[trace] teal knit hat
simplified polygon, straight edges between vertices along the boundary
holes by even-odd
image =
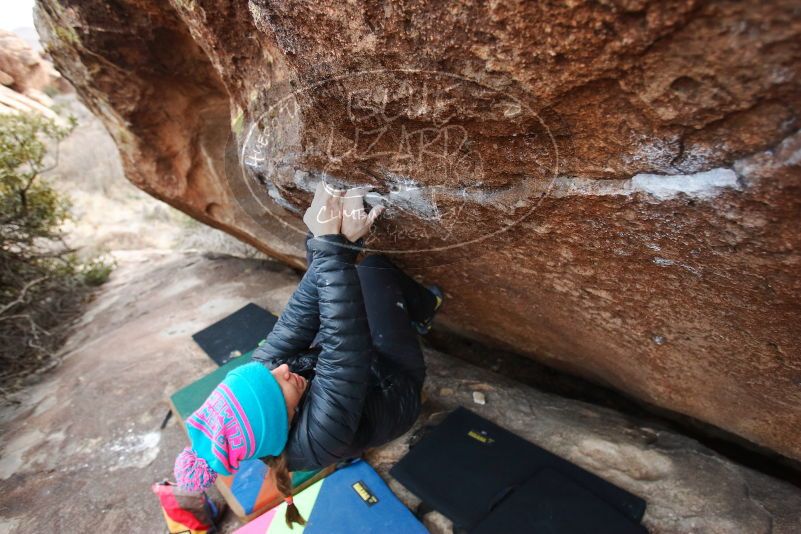
[[[288,424],[287,409],[281,388],[269,369],[261,363],[251,362],[229,372],[200,408],[187,419],[186,426],[192,446],[184,450],[176,459],[175,475],[179,485],[190,490],[201,491],[213,483],[217,473],[230,475],[237,471],[242,460],[280,455],[284,448],[288,437]]]

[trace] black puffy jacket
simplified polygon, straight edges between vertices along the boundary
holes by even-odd
[[[285,362],[295,372],[309,378],[309,384],[290,428],[286,450],[290,470],[307,470],[325,467],[341,460],[359,456],[365,449],[385,443],[399,436],[411,427],[420,412],[420,382],[397,368],[373,348],[359,278],[354,264],[358,251],[342,235],[329,235],[307,240],[307,247],[312,257],[308,269],[266,341],[254,352],[253,359],[265,363],[271,370]],[[309,348],[314,340],[316,348]]]

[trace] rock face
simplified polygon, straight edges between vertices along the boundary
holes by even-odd
[[[801,459],[801,135],[801,13],[793,0],[759,2],[630,1],[542,3],[524,2],[328,2],[323,6],[298,2],[193,0],[38,0],[37,26],[57,66],[117,140],[128,178],[144,190],[296,267],[303,267],[301,213],[317,180],[374,186],[370,201],[390,206],[368,245],[445,288],[449,298],[442,320],[461,333],[522,352],[544,362],[604,382],[648,402],[704,420],[795,459]]]
[[[51,75],[52,67],[45,62],[38,53],[34,50],[23,39],[12,32],[0,29],[0,83],[11,88],[16,91],[25,94],[32,90],[40,91],[51,82]]]
[[[66,90],[66,85],[51,64],[47,61],[22,38],[13,32],[0,29],[0,109],[31,111],[47,113],[46,108],[52,105],[52,100],[42,91],[48,86],[53,84],[61,90]]]

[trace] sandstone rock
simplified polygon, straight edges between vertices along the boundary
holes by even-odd
[[[165,524],[149,484],[171,475],[174,457],[188,443],[185,433],[174,421],[162,430],[168,395],[215,366],[191,339],[191,334],[252,301],[279,314],[297,284],[297,274],[277,263],[220,256],[211,259],[203,254],[140,250],[115,252],[119,265],[77,325],[62,352],[62,364],[0,411],[0,502],[4,531],[12,534],[45,531],[68,532],[120,531],[120,525],[136,525],[136,532],[162,532]],[[465,406],[542,446],[645,498],[649,502],[644,522],[653,533],[793,533],[801,530],[801,489],[734,463],[694,441],[658,425],[602,408],[538,391],[435,351],[425,351],[428,366],[424,410],[414,429],[386,446],[370,451],[368,458],[404,502],[413,509],[418,500],[387,473],[389,469],[408,449],[408,442],[421,424],[437,422],[456,405]],[[450,533],[450,522],[436,512],[425,516],[425,523],[433,533]],[[472,384],[491,386],[492,400],[482,407],[472,403]],[[240,523],[229,513],[222,532],[233,532]]]
[[[475,2],[380,4],[359,1],[312,4],[258,0],[231,3],[217,0],[37,0],[37,26],[55,62],[116,139],[129,179],[151,194],[295,267],[303,267],[301,211],[309,200],[311,187],[325,174],[337,182],[374,185],[372,200],[390,205],[369,246],[392,254],[398,262],[442,286],[451,295],[441,319],[453,329],[613,386],[646,401],[706,421],[793,458],[801,460],[801,236],[798,232],[801,134],[801,14],[792,0],[709,2]]]
[[[46,60],[22,38],[13,32],[0,29],[0,80],[3,85],[47,105],[48,101],[42,101],[43,94],[42,90],[60,79],[60,75],[47,60]]]
[[[51,85],[61,91],[66,91],[67,87],[57,70],[23,39],[12,31],[0,30],[0,113],[26,112],[42,114],[57,120],[57,116],[50,108],[53,104],[53,100],[42,91]]]
[[[57,114],[51,110],[48,104],[42,104],[41,99],[37,100],[12,90],[4,86],[0,86],[0,113],[15,113],[19,112],[28,113],[38,113],[55,120],[59,120]]]

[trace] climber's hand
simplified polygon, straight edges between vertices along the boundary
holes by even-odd
[[[340,234],[342,222],[343,195],[345,191],[335,189],[321,181],[317,188],[311,205],[306,211],[303,220],[306,225],[315,237],[332,234]]]
[[[343,202],[343,216],[342,220],[341,231],[349,241],[354,242],[363,237],[368,233],[372,225],[378,217],[384,211],[384,206],[374,206],[368,213],[365,208],[364,203],[364,199],[367,192],[367,188],[356,188],[345,191]]]

